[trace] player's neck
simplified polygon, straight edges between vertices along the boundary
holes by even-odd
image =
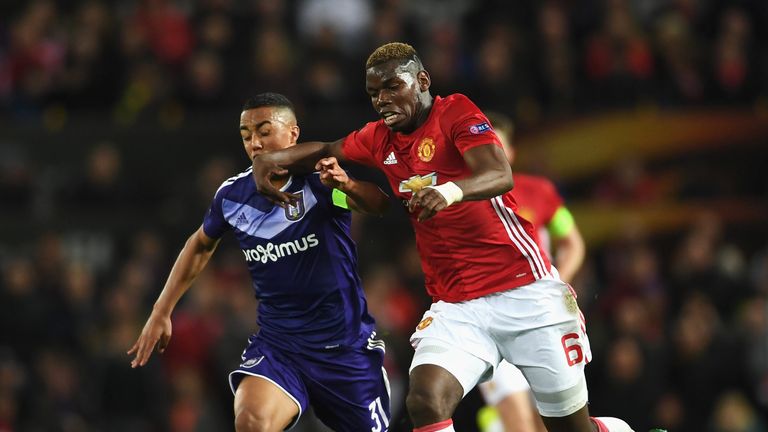
[[[406,130],[401,133],[405,134],[409,134],[414,132],[426,122],[429,117],[433,103],[433,99],[431,95],[427,94],[427,95],[420,96],[421,100],[418,112],[416,115],[416,120],[413,125],[412,129]]]
[[[288,175],[284,175],[286,176],[276,176],[272,177],[271,181],[275,187],[279,189],[283,188],[288,182],[290,176]]]

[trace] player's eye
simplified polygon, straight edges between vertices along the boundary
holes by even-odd
[[[270,135],[271,131],[270,129],[260,129],[258,132],[260,137],[265,137]]]

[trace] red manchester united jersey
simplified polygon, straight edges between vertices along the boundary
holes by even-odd
[[[459,202],[439,212],[432,218],[423,222],[417,222],[418,211],[410,215],[425,276],[426,291],[436,300],[458,302],[527,284],[541,278],[550,276],[550,263],[537,241],[533,226],[515,213],[516,205],[510,192],[487,200]],[[436,97],[426,122],[409,135],[391,131],[381,120],[366,124],[363,128],[348,135],[343,142],[343,151],[346,158],[367,165],[377,167],[385,173],[395,194],[404,201],[410,199],[413,193],[426,186],[440,184],[468,177],[472,173],[463,158],[463,153],[476,146],[487,144],[501,146],[487,119],[465,95],[455,94],[444,98]]]
[[[528,174],[514,173],[514,186],[512,193],[518,207],[517,213],[525,219],[531,222],[536,230],[540,241],[548,255],[552,256],[549,250],[550,241],[547,226],[552,220],[556,212],[563,204],[563,200],[553,183],[546,178]]]

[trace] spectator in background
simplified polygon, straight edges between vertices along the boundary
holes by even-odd
[[[507,23],[496,23],[486,27],[485,35],[475,53],[476,77],[471,87],[471,94],[483,102],[484,106],[491,110],[501,110],[510,106],[515,108],[520,97],[519,93],[528,87],[517,55],[519,50],[520,41],[514,29]],[[525,116],[524,112],[519,114]]]
[[[61,25],[58,9],[52,0],[36,0],[28,3],[19,18],[12,23],[10,30],[10,43],[7,62],[10,83],[12,87],[11,104],[16,111],[27,113],[34,112],[47,104],[56,92],[59,75],[64,67],[66,50],[64,39],[60,35]]]
[[[705,96],[705,84],[701,72],[702,47],[696,41],[690,23],[680,13],[671,11],[664,14],[656,20],[654,36],[657,50],[659,54],[656,89],[658,95],[658,99],[662,105],[683,106],[701,103]]]
[[[586,76],[592,86],[593,101],[606,106],[630,106],[641,101],[648,94],[647,90],[654,70],[653,60],[649,44],[635,22],[626,0],[609,0],[604,15],[601,29],[589,39],[585,55]]]
[[[710,71],[714,101],[724,104],[742,104],[753,102],[758,93],[757,89],[760,72],[753,53],[752,22],[744,9],[735,6],[727,8],[720,18],[717,35],[712,47]]]
[[[297,10],[297,25],[299,33],[309,46],[321,42],[327,46],[333,46],[341,48],[345,53],[355,53],[362,48],[361,44],[366,40],[365,34],[371,26],[373,19],[373,2],[369,0],[303,0],[298,3]]]
[[[572,113],[576,107],[579,96],[579,90],[576,75],[576,54],[572,45],[572,36],[566,6],[563,2],[556,0],[551,0],[543,3],[538,13],[537,20],[537,44],[533,56],[535,60],[535,71],[534,78],[537,88],[537,98],[541,105],[544,113],[549,116],[559,116]]]
[[[114,143],[104,141],[97,144],[91,148],[86,160],[86,166],[69,190],[65,192],[65,199],[61,203],[63,207],[69,210],[82,211],[86,212],[98,208],[107,208],[116,209],[130,207],[135,197],[130,183],[125,180],[123,173],[123,153]]]

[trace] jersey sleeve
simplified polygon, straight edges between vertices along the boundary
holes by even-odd
[[[540,178],[539,186],[537,188],[537,192],[541,194],[546,204],[542,218],[546,226],[549,233],[552,238],[560,238],[566,236],[573,228],[575,224],[573,217],[569,210],[564,206],[564,200],[557,190],[556,186],[549,179]]]
[[[229,190],[224,183],[217,191],[211,204],[203,219],[203,231],[210,237],[216,239],[221,238],[231,227],[224,217],[222,207],[222,200],[228,190]]]
[[[468,150],[480,145],[491,144],[502,147],[501,143],[491,126],[489,121],[476,105],[465,96],[456,94],[449,104],[442,119],[442,123],[441,127],[452,139],[458,149],[462,154]]]
[[[350,210],[347,200],[347,195],[343,192],[335,188],[328,188],[320,179],[320,172],[315,172],[312,181],[322,193],[323,199],[327,199],[329,203],[335,210],[343,212],[349,212]],[[352,179],[354,177],[348,174],[348,178]]]
[[[560,206],[550,221],[547,225],[547,229],[551,237],[556,239],[564,237],[569,234],[576,224],[570,211],[565,206]]]
[[[553,220],[559,208],[563,207],[564,203],[562,198],[553,182],[546,178],[537,176],[532,176],[533,185],[535,185],[535,192],[539,195],[539,199],[542,204],[540,211],[541,211],[541,219],[545,225],[549,225]]]
[[[376,166],[373,149],[375,142],[376,122],[367,123],[361,130],[354,131],[345,137],[341,147],[345,158],[355,162],[370,166]]]

